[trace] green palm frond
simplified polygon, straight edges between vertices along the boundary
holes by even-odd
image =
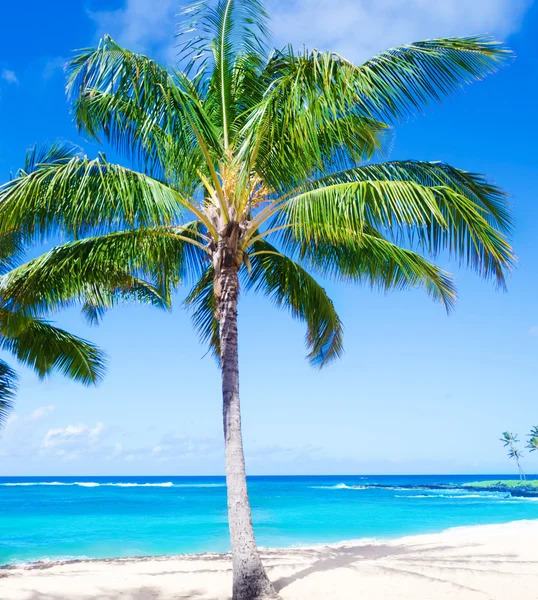
[[[512,59],[513,55],[503,44],[488,36],[474,36],[465,38],[441,38],[422,41],[390,49],[358,66],[335,53],[305,50],[296,54],[290,47],[274,61],[275,79],[272,94],[275,102],[281,101],[291,94],[307,103],[320,94],[325,100],[344,114],[358,110],[365,116],[393,121],[417,113],[430,101],[439,101],[442,97],[473,81],[479,80],[496,71]],[[287,106],[299,106],[298,101]]]
[[[26,241],[25,236],[18,231],[12,230],[5,233],[0,233],[0,277],[21,262],[26,250]]]
[[[199,333],[201,341],[209,346],[210,350],[219,364],[220,361],[220,349],[219,322],[216,315],[217,309],[217,304],[214,292],[214,271],[213,266],[209,266],[202,275],[199,280],[193,287],[185,300],[184,305],[192,311],[192,319],[195,330]]]
[[[426,251],[434,256],[444,249],[486,277],[494,277],[500,285],[504,285],[504,273],[513,262],[512,250],[501,232],[509,229],[511,223],[506,206],[505,196],[500,190],[482,178],[438,163],[405,162],[376,164],[352,169],[324,177],[306,185],[284,203],[274,222],[279,226],[288,225],[285,235],[288,243],[298,243],[306,252],[308,245],[328,241],[334,244],[345,243],[350,234],[360,240],[368,228],[383,233],[399,244],[403,242]]]
[[[17,313],[13,313],[4,309],[0,309],[0,347],[10,352],[19,360],[36,371],[40,377],[44,377],[53,371],[57,371],[75,380],[87,384],[96,383],[104,373],[105,360],[103,352],[86,341],[52,325],[46,321]]]
[[[390,119],[397,119],[414,114],[430,101],[441,101],[442,97],[455,91],[465,84],[469,84],[497,71],[513,59],[513,53],[503,44],[488,36],[480,35],[462,38],[441,38],[422,41],[390,49],[369,60],[359,67],[356,76],[356,84],[362,91],[362,97],[375,115],[382,115]]]
[[[343,350],[343,332],[342,325],[332,303],[325,291],[305,269],[266,242],[257,240],[252,247],[252,251],[249,255],[249,269],[244,269],[242,273],[245,290],[252,290],[263,293],[271,298],[276,305],[289,309],[292,315],[307,324],[306,344],[309,350],[308,358],[313,365],[321,367],[340,356]],[[219,322],[216,315],[217,305],[214,293],[214,267],[209,267],[188,295],[185,305],[192,310],[193,323],[203,342],[207,343],[218,361],[220,352],[219,333]]]
[[[266,294],[277,305],[288,309],[292,315],[307,324],[306,344],[309,350],[308,359],[314,366],[321,367],[340,356],[343,350],[343,331],[341,322],[327,293],[304,268],[268,243],[260,240],[254,243],[249,258],[252,268],[251,273],[245,277],[245,287]]]
[[[250,127],[255,126],[263,140],[257,144],[265,150],[259,153],[258,169],[278,190],[293,182],[290,173],[297,179],[311,175],[307,168],[313,164],[309,157],[314,152],[315,128],[350,118],[369,118],[386,128],[388,124],[418,112],[431,100],[438,100],[462,86],[496,71],[510,60],[513,55],[502,44],[484,35],[466,38],[447,38],[428,40],[391,49],[357,67],[336,53],[304,50],[296,54],[291,47],[273,54],[259,75],[259,80],[264,82],[267,90],[257,106],[253,105],[250,113]],[[302,163],[293,151],[305,144],[305,159]],[[324,156],[325,162],[314,166],[325,171],[331,167],[330,157]],[[344,151],[344,156],[356,162],[356,153]],[[277,160],[282,152],[286,153],[286,161]],[[286,170],[286,162],[292,159],[291,167]],[[342,139],[335,147],[342,147]]]
[[[383,238],[378,232],[371,231],[358,236],[351,234],[340,242],[320,241],[309,243],[301,246],[300,252],[303,259],[322,275],[341,280],[368,284],[374,289],[386,291],[424,288],[433,299],[442,303],[448,311],[453,310],[456,299],[456,290],[451,275],[415,252],[401,247]]]
[[[224,65],[225,69],[233,66],[238,56],[250,55],[263,57],[267,51],[269,34],[268,17],[262,2],[258,0],[219,0],[213,4],[199,0],[195,0],[184,7],[181,14],[182,20],[178,32],[180,59],[188,62],[187,72],[216,72]]]
[[[102,156],[96,159],[75,156],[66,162],[44,164],[29,174],[22,175],[0,188],[0,226],[2,230],[20,229],[29,233],[44,233],[55,228],[76,235],[114,223],[118,227],[150,226],[178,222],[187,212],[195,209],[176,189],[144,174],[107,162]]]
[[[218,129],[209,119],[195,85],[180,72],[170,72],[146,57],[124,49],[108,36],[104,36],[97,48],[82,50],[68,65],[68,93],[74,104],[75,121],[80,129],[98,140],[100,134],[129,156],[134,156],[147,165],[163,160],[164,149],[158,145],[158,138],[162,132],[172,140],[173,156],[178,159],[185,157],[186,164],[196,163],[199,158],[199,150],[195,145],[196,138],[202,136],[209,148],[218,153],[221,148]]]
[[[4,426],[13,407],[13,399],[16,392],[18,379],[16,374],[5,361],[0,360],[0,429]]]
[[[356,113],[340,115],[334,114],[332,108],[326,106],[322,97],[316,97],[310,104],[304,107],[301,112],[288,119],[283,119],[279,116],[264,112],[262,107],[253,112],[246,124],[243,133],[247,136],[249,129],[254,129],[258,139],[254,154],[251,158],[257,170],[269,184],[271,188],[284,192],[298,183],[310,179],[313,174],[347,166],[370,160],[374,154],[383,152],[391,138],[388,126],[383,123]],[[260,119],[261,123],[256,123],[256,119]]]
[[[198,245],[197,221],[177,228],[152,228],[121,231],[83,239],[61,245],[17,268],[0,278],[0,292],[4,300],[19,309],[43,310],[67,305],[73,302],[86,302],[89,315],[92,307],[108,308],[121,300],[134,299],[162,307],[168,307],[171,289],[184,280],[195,277],[202,272],[205,253]]]
[[[538,450],[538,426],[534,426],[531,430],[528,436],[529,439],[526,447],[531,451],[529,452],[533,452]]]
[[[31,174],[39,168],[45,165],[56,164],[63,164],[76,157],[82,157],[83,154],[80,148],[70,142],[61,140],[48,144],[35,144],[27,150],[26,154],[24,167],[21,172],[22,175],[27,174]]]

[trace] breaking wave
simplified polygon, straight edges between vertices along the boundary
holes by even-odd
[[[110,482],[104,482],[100,483],[96,482],[8,482],[6,483],[1,483],[0,486],[12,487],[23,486],[68,486],[91,487],[174,487],[173,482],[155,483],[134,483],[120,482],[116,483]]]
[[[310,489],[330,489],[334,490],[341,489],[347,489],[358,490],[367,489],[366,487],[348,486],[348,485],[344,483],[340,483],[332,486],[309,486]]]

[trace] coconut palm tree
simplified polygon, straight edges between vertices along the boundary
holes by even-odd
[[[240,418],[237,312],[240,289],[261,292],[307,325],[308,360],[319,368],[342,353],[342,325],[331,300],[313,275],[366,284],[386,290],[421,287],[450,310],[456,298],[452,277],[428,258],[444,252],[502,286],[513,255],[505,236],[512,224],[503,192],[483,177],[440,162],[414,161],[368,162],[389,143],[392,125],[462,86],[499,69],[511,56],[501,44],[487,37],[428,40],[391,49],[358,66],[334,52],[268,48],[267,16],[259,0],[217,0],[188,8],[180,35],[182,70],[166,69],[147,57],[125,50],[106,35],[96,48],[80,51],[68,66],[68,91],[77,125],[85,135],[108,142],[132,162],[133,168],[109,162],[103,154],[93,159],[74,149],[42,153],[38,168],[9,182],[0,192],[0,232],[15,227],[34,237],[59,230],[74,240],[11,274],[7,285],[11,302],[39,303],[38,281],[54,275],[68,291],[71,270],[60,265],[77,263],[89,272],[100,272],[117,259],[165,295],[183,281],[192,285],[185,304],[193,311],[194,324],[215,354],[221,367],[227,491],[234,577],[233,600],[255,600],[278,597],[266,575],[256,546],[247,491]]]
[[[519,442],[517,434],[513,434],[507,431],[502,433],[502,436],[499,440],[503,442],[504,446],[508,448],[508,456],[516,461],[519,473],[520,479],[521,480],[527,479],[526,478],[520,463],[523,453],[514,445]]]

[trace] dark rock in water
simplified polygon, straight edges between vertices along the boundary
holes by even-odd
[[[511,487],[500,482],[489,486],[466,484],[462,485],[450,484],[433,484],[427,485],[401,484],[397,485],[377,484],[355,485],[348,487],[356,489],[375,489],[398,490],[429,491],[445,490],[460,491],[483,492],[502,492],[506,493],[506,498],[515,497],[538,497],[538,488],[533,486],[525,486]]]

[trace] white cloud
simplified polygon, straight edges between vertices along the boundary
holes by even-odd
[[[13,84],[18,85],[19,81],[14,71],[4,68],[0,73],[0,77],[5,81],[10,84]]]
[[[43,79],[48,80],[55,76],[58,73],[62,72],[66,63],[67,63],[68,59],[59,56],[57,57],[49,58],[46,62],[43,68]]]
[[[122,454],[123,450],[122,444],[116,442],[114,446],[114,448],[111,454],[109,454],[106,458],[106,460],[111,460],[116,458],[120,455]]]
[[[10,426],[17,422],[19,419],[18,415],[14,413],[13,413],[9,415],[6,421],[4,426],[4,430],[5,430]]]
[[[276,4],[268,5],[272,20],[272,28],[280,45],[290,42],[298,46],[305,44],[308,48],[330,49],[339,52],[351,60],[362,61],[389,47],[433,37],[469,35],[479,33],[490,33],[504,37],[518,30],[525,11],[531,4],[533,0],[473,0],[466,2],[459,0],[277,0]]]
[[[157,48],[157,54],[164,54],[167,59],[173,59],[173,51],[176,16],[180,8],[179,2],[175,0],[126,0],[124,8],[114,10],[89,12],[90,16],[96,23],[98,35],[108,34],[119,43],[132,50],[145,53]]]
[[[518,30],[526,10],[532,4],[532,0],[473,0],[466,2],[462,0],[272,0],[265,3],[270,15],[275,44],[280,47],[290,42],[299,47],[304,44],[308,47],[334,50],[355,61],[364,60],[384,49],[405,43],[439,36],[461,36],[479,33],[490,33],[504,37]],[[154,54],[160,59],[173,62],[177,54],[174,37],[181,7],[179,0],[126,0],[122,9],[89,12],[95,22],[98,36],[108,33],[120,43],[136,51]]]
[[[163,463],[169,461],[190,461],[194,459],[206,459],[223,456],[223,443],[221,437],[206,436],[194,437],[177,434],[170,432],[161,437],[158,443],[150,446],[135,448],[129,448],[121,452],[124,461],[154,460]],[[119,452],[115,457],[119,456]]]
[[[42,444],[42,449],[60,449],[58,453],[63,455],[65,446],[70,448],[77,447],[81,449],[97,441],[104,428],[103,422],[98,422],[94,427],[90,427],[84,424],[72,425],[71,424],[64,428],[57,428],[49,429],[44,438]]]
[[[532,326],[528,331],[528,335],[532,337],[538,337],[538,326]]]
[[[30,415],[30,419],[36,421],[34,420],[39,420],[48,416],[55,410],[55,405],[46,405],[40,407],[33,411]]]

